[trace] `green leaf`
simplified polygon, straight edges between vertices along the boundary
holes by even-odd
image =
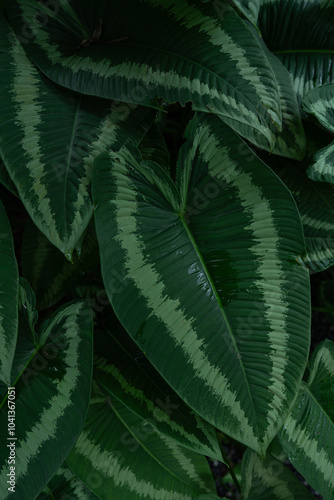
[[[154,124],[148,131],[145,135],[138,147],[140,151],[142,157],[144,161],[155,161],[159,165],[165,168],[168,173],[170,170],[170,163],[169,152],[164,138],[159,128]]]
[[[304,166],[295,165],[279,162],[270,164],[288,188],[294,197],[297,204],[303,226],[307,252],[305,256],[301,256],[300,260],[305,265],[313,272],[318,272],[326,269],[330,267],[334,264],[334,186],[326,183],[317,183],[309,179],[306,174]]]
[[[292,75],[295,90],[300,100],[310,89],[334,81],[334,67],[333,63],[334,49],[334,12],[332,0],[314,0],[310,1],[300,0],[234,0],[234,2],[244,15],[254,24],[258,27],[265,42],[269,49],[277,55]]]
[[[11,369],[14,356],[17,338],[18,318],[18,269],[14,251],[12,232],[5,210],[0,199],[0,381],[9,386],[11,383]]]
[[[248,449],[243,456],[242,467],[242,487],[243,499],[248,500],[313,500],[313,496],[298,479],[289,468],[285,466],[273,457],[269,455],[263,460],[255,453]]]
[[[0,481],[0,495],[2,500],[12,498],[13,492],[7,489],[13,485],[7,483],[10,463],[6,462],[10,456],[9,443],[15,450],[15,499],[30,500],[38,495],[59,468],[77,439],[84,422],[89,402],[92,367],[92,318],[90,310],[81,301],[64,306],[43,324],[39,336],[30,340],[30,347],[35,350],[20,378],[15,383],[15,399],[11,396],[3,399],[0,417],[0,454],[1,458]],[[7,436],[9,410],[15,411],[15,441],[13,436]],[[24,288],[26,294],[25,301],[30,300],[28,289]]]
[[[138,354],[138,348],[130,338],[118,321],[114,318],[112,331],[107,333],[99,332],[95,342],[95,373],[104,389],[125,405],[145,421],[149,421],[158,431],[170,437],[180,444],[194,451],[223,462],[215,430],[187,407],[146,359],[144,354]]]
[[[0,183],[8,190],[17,197],[19,197],[17,190],[9,175],[3,162],[1,158],[0,159]]]
[[[120,148],[122,144],[131,142],[138,143],[153,120],[155,113],[132,106],[80,95],[58,87],[39,72],[26,55],[3,15],[0,16],[0,101],[2,116],[0,127],[0,153],[8,171],[29,214],[36,225],[55,246],[70,259],[74,248],[89,223],[93,211],[88,188],[90,183],[93,161],[98,154],[113,147]]]
[[[291,195],[282,183],[220,119],[213,116],[197,115],[187,129],[187,142],[182,148],[178,162],[178,182],[176,187],[162,169],[141,164],[133,157],[120,153],[103,154],[96,161],[96,171],[93,178],[93,196],[97,207],[95,212],[103,278],[110,301],[120,321],[151,362],[184,401],[200,415],[220,430],[263,454],[267,446],[282,424],[296,395],[308,356],[310,316],[308,271],[296,261],[305,250],[300,219]]]
[[[72,258],[73,262],[69,262],[59,250],[49,242],[49,241],[37,228],[34,224],[28,222],[25,227],[23,234],[22,245],[22,271],[23,275],[31,284],[36,294],[37,304],[38,310],[42,310],[51,306],[58,302],[70,290],[71,284],[76,278],[88,273],[99,264],[98,255],[98,246],[95,233],[94,225],[90,224],[85,235],[80,255],[74,254]]]
[[[197,500],[220,500],[218,499],[221,498],[214,494],[201,494],[194,499]]]
[[[300,114],[300,110],[293,86],[292,78],[288,71],[278,58],[267,49],[263,43],[264,49],[277,79],[282,111],[282,131],[276,133],[276,143],[271,153],[293,159],[300,160],[305,156],[306,150],[306,140]]]
[[[83,431],[68,457],[67,462],[71,469],[87,487],[102,500],[114,498],[118,500],[140,500],[144,498],[148,500],[191,500],[200,493],[215,491],[215,486],[208,463],[204,457],[178,445],[172,440],[154,430],[149,422],[145,422],[112,396],[93,396]]]
[[[37,500],[98,500],[98,497],[95,495],[82,483],[78,479],[70,470],[67,466],[62,466],[56,473],[40,495],[37,498]]]
[[[77,92],[156,108],[160,108],[161,100],[172,103],[177,101],[184,105],[191,100],[194,109],[219,114],[229,126],[258,146],[275,143],[274,127],[281,129],[281,111],[275,76],[256,37],[230,6],[226,5],[223,20],[219,19],[213,7],[197,0],[141,1],[100,1],[98,7],[89,1],[73,0],[50,6],[30,0],[19,0],[8,3],[6,10],[9,20],[30,58],[52,80]],[[93,43],[89,42],[94,32],[101,37]]]
[[[307,93],[302,102],[302,107],[306,112],[315,116],[319,121],[321,125],[334,134],[334,84],[328,84],[316,88]],[[307,173],[310,178],[316,181],[320,181],[334,183],[334,140],[330,145],[317,152],[314,157],[315,163],[309,167]]]
[[[304,477],[309,484],[328,500],[334,499],[334,342],[327,340],[318,346],[312,356],[310,374],[307,384],[303,383],[291,412],[279,434],[280,441],[292,464]]]

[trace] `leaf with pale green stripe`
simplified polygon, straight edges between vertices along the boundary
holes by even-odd
[[[92,398],[90,407],[84,427],[74,447],[67,458],[67,463],[71,469],[88,488],[102,500],[114,498],[118,500],[164,500],[192,500],[197,494],[215,491],[215,484],[208,464],[205,458],[177,444],[166,436],[157,432],[149,422],[145,422],[116,399],[109,395],[95,394]]]
[[[298,479],[289,468],[270,455],[266,456],[264,460],[251,450],[247,450],[243,456],[242,465],[242,491],[244,500],[313,500],[313,496]]]
[[[34,224],[28,222],[24,229],[22,243],[22,255],[21,259],[23,276],[30,282],[36,294],[37,306],[38,310],[42,310],[53,305],[66,295],[70,289],[72,281],[86,274],[99,265],[98,250],[98,246],[95,233],[94,224],[89,224],[83,243],[80,255],[74,254],[72,258],[73,262],[69,262],[64,256],[38,229]]]
[[[270,165],[286,185],[296,200],[303,226],[307,252],[300,260],[313,272],[318,272],[326,269],[334,265],[334,185],[326,183],[317,183],[309,179],[305,171],[305,166],[284,163],[280,162],[270,162]]]
[[[100,332],[96,337],[94,350],[95,358],[95,372],[99,378],[99,382],[107,392],[115,397],[145,421],[149,421],[158,431],[165,434],[180,444],[198,453],[223,461],[216,434],[214,429],[186,406],[148,361],[143,353],[142,360],[138,359],[138,348],[116,319],[109,318],[108,324],[114,327],[107,333]]]
[[[303,109],[308,113],[313,115],[317,118],[321,125],[334,134],[334,83],[318,87],[308,92],[305,96],[302,102]],[[318,151],[314,157],[315,163],[310,166],[307,171],[308,176],[313,180],[334,183],[334,141],[328,146]]]
[[[78,479],[67,466],[62,465],[42,492],[37,498],[37,500],[98,500],[98,497],[95,495],[82,483]]]
[[[275,143],[275,126],[279,131],[282,125],[280,104],[275,76],[267,59],[251,29],[227,3],[222,22],[213,6],[194,0],[142,0],[116,1],[100,0],[98,8],[89,0],[72,0],[51,6],[31,0],[18,0],[8,3],[6,10],[10,22],[30,58],[52,80],[64,86],[86,94],[159,108],[162,99],[168,103],[179,102],[184,105],[191,100],[194,109],[220,115],[229,126],[258,146]],[[102,33],[96,43],[80,46],[82,41],[89,40],[94,32],[101,32],[102,19]],[[46,22],[38,23],[43,18]]]
[[[26,343],[27,349],[32,348],[34,352],[15,383],[15,435],[17,439],[15,453],[15,493],[9,491],[7,482],[9,449],[7,439],[8,413],[11,401],[4,398],[1,404],[0,423],[1,442],[0,449],[1,462],[0,477],[0,496],[2,500],[11,498],[21,500],[30,500],[38,495],[59,468],[77,439],[84,422],[89,403],[92,368],[92,317],[90,309],[82,302],[73,302],[62,307],[43,324],[38,338],[31,336],[30,344]],[[29,302],[29,290],[25,287],[26,298]]]
[[[282,131],[276,133],[276,142],[271,153],[278,155],[298,160],[300,160],[305,156],[306,150],[306,140],[301,118],[299,106],[293,86],[292,78],[288,71],[278,58],[268,50],[262,41],[263,49],[267,54],[268,59],[273,69],[277,80],[282,112]]]
[[[40,73],[26,55],[2,14],[0,20],[0,101],[2,117],[0,124],[0,153],[8,171],[30,216],[36,225],[46,236],[67,258],[71,258],[74,247],[86,228],[93,212],[89,191],[93,161],[98,154],[116,146],[117,150],[125,143],[133,142],[137,144],[151,124],[155,114],[150,110],[80,95],[59,87]]]
[[[136,158],[120,153],[103,154],[96,161],[96,170],[93,176],[93,195],[96,206],[95,216],[103,277],[108,296],[120,321],[151,362],[187,404],[217,428],[262,454],[282,424],[296,395],[308,356],[310,319],[309,286],[308,271],[296,261],[305,250],[300,219],[293,199],[283,184],[218,117],[198,114],[187,127],[187,141],[179,154],[177,187],[157,164],[140,164]],[[116,273],[122,276],[115,280]]]
[[[0,199],[0,381],[10,386],[11,382],[11,369],[14,356],[17,339],[18,317],[18,268],[15,256],[11,227],[3,205]]]
[[[334,0],[233,0],[243,14],[254,24],[258,27],[267,46],[273,53],[277,55],[292,75],[295,90],[300,100],[310,89],[334,81],[334,67],[333,63],[334,51]]]
[[[327,340],[319,345],[312,356],[310,374],[307,384],[303,382],[291,412],[279,434],[280,441],[292,464],[304,477],[309,484],[318,491],[327,500],[334,499],[334,342]]]

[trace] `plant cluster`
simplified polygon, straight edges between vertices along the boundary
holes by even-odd
[[[247,500],[306,500],[318,492],[326,500],[334,499],[334,342],[329,338],[315,339],[311,349],[311,274],[317,277],[321,300],[315,306],[333,319],[334,211],[334,0],[234,0],[233,5],[226,1],[174,0],[7,0],[0,7],[0,432],[0,499],[37,500],[216,500],[218,492],[207,458],[226,464],[236,488],[235,497]],[[233,443],[242,456],[241,467],[230,463],[221,441]],[[314,490],[312,494],[291,470],[292,465]]]

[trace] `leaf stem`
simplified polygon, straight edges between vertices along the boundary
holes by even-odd
[[[226,454],[222,443],[220,439],[218,439],[221,452],[225,463],[228,465],[229,469],[229,473],[230,473],[233,480],[235,486],[237,490],[240,495],[241,500],[242,498],[241,488],[238,480],[231,466],[228,458]]]

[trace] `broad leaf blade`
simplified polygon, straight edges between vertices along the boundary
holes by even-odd
[[[16,423],[15,433],[16,441],[15,497],[24,500],[30,500],[38,495],[63,462],[76,440],[84,422],[89,401],[92,366],[92,320],[91,311],[81,302],[64,306],[50,319],[44,324],[37,344],[31,338],[31,343],[35,348],[35,355],[15,385],[16,399],[15,403]],[[5,399],[0,416],[0,425],[1,439],[0,452],[3,464],[0,471],[0,490],[2,499],[12,498],[12,492],[7,489],[8,465],[5,460],[8,456],[7,425],[8,414],[7,402]]]
[[[244,500],[312,500],[313,496],[298,479],[291,470],[273,457],[269,455],[263,460],[256,454],[248,449],[243,456],[242,467],[242,491]]]
[[[142,353],[142,358],[138,360],[138,348],[124,330],[117,320],[113,320],[114,328],[107,334],[99,333],[95,345],[95,372],[104,390],[110,393],[145,421],[149,421],[158,431],[165,434],[180,444],[198,453],[223,461],[215,431],[211,426],[188,408],[150,364]]]
[[[303,226],[307,251],[306,256],[301,256],[301,261],[313,272],[318,272],[326,269],[330,267],[334,264],[334,186],[326,183],[317,183],[309,179],[306,174],[304,166],[293,165],[280,162],[272,165],[275,171],[286,185],[296,200]]]
[[[83,431],[67,459],[68,464],[73,472],[102,500],[113,498],[120,500],[142,500],[173,499],[190,500],[201,492],[211,492],[216,489],[206,458],[180,446],[165,436],[156,432],[149,423],[145,423],[116,399],[109,397],[93,397]]]
[[[177,0],[159,0],[153,3],[148,0],[140,2],[134,1],[100,2],[98,10],[93,2],[75,0],[57,5],[56,11],[32,0],[19,0],[8,3],[7,12],[11,24],[30,57],[53,81],[77,91],[86,94],[159,108],[159,97],[170,103],[177,101],[183,105],[191,100],[195,110],[219,114],[226,123],[243,136],[261,147],[265,142],[274,145],[275,139],[271,123],[281,129],[281,112],[275,76],[258,41],[249,28],[239,17],[230,6],[226,5],[222,23],[212,6],[195,1]],[[86,47],[80,46],[83,40],[90,40],[94,32],[101,35],[95,44],[88,43]],[[36,20],[41,18],[48,20],[42,25]],[[29,31],[26,37],[23,32]]]
[[[322,494],[324,498],[329,500],[334,498],[334,365],[334,343],[328,340],[318,346],[312,357],[311,371],[307,385],[303,383],[291,412],[279,434],[280,441],[292,464],[305,478],[310,485]]]
[[[12,232],[5,210],[0,199],[0,380],[7,385],[11,385],[11,369],[14,356],[17,338],[18,318],[18,269],[14,251]]]
[[[201,115],[192,120],[187,133],[188,140],[179,157],[178,187],[180,192],[180,201],[165,177],[162,169],[149,170],[133,158],[120,154],[102,155],[96,162],[97,169],[93,184],[93,195],[96,205],[96,225],[104,283],[112,305],[121,322],[152,363],[188,405],[219,429],[262,453],[279,428],[295,397],[307,361],[309,342],[309,294],[308,271],[295,261],[304,251],[301,223],[291,195],[277,178],[219,118]],[[121,273],[122,280],[115,280],[115,272]]]
[[[334,81],[334,67],[333,63],[334,49],[334,9],[332,0],[315,0],[310,2],[303,0],[236,0],[234,2],[252,23],[257,25],[268,48],[278,56],[289,71],[292,76],[295,90],[300,100],[309,90],[321,85]]]
[[[36,225],[56,247],[70,259],[74,248],[89,223],[93,211],[88,188],[90,183],[93,161],[98,154],[113,147],[119,148],[123,144],[133,141],[138,143],[153,120],[154,113],[148,110],[95,98],[79,95],[65,89],[60,88],[41,74],[27,57],[3,15],[0,17],[0,75],[1,79],[0,100],[2,119],[0,126],[0,152],[7,169],[29,214]]]

